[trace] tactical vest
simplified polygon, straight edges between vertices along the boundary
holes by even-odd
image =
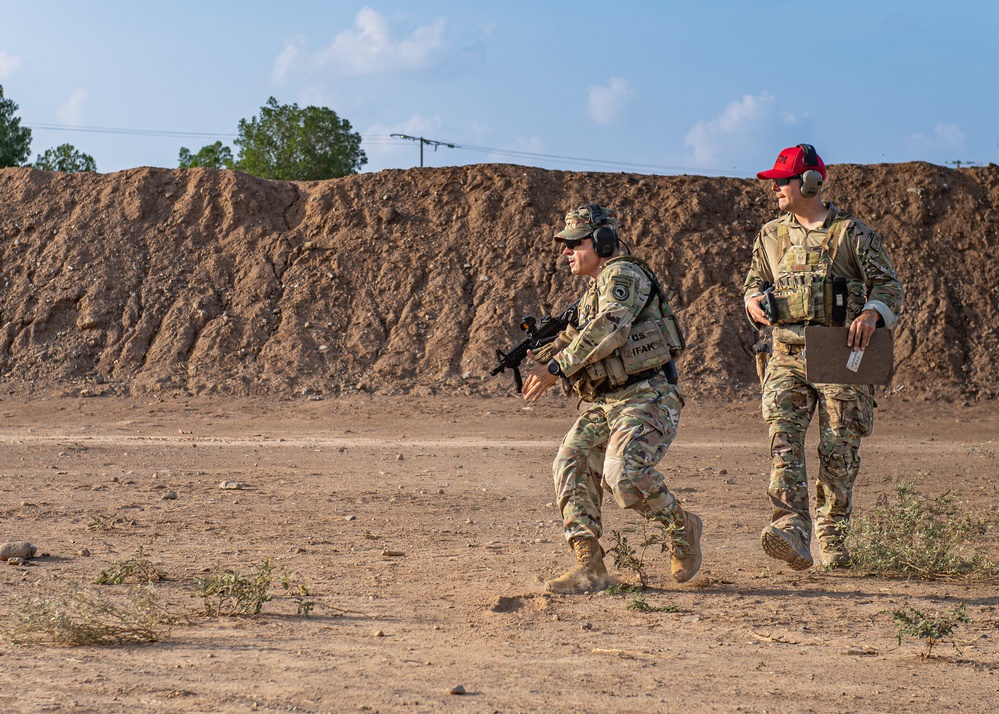
[[[632,324],[626,343],[604,359],[588,365],[578,373],[578,379],[572,380],[573,391],[582,398],[589,400],[604,391],[606,386],[617,387],[627,382],[629,377],[667,364],[675,357],[679,356],[686,347],[684,334],[655,275],[645,261],[632,256],[619,256],[607,262],[626,261],[636,265],[645,273],[652,283],[649,297]],[[653,304],[653,297],[658,298],[657,304]]]
[[[841,212],[833,221],[822,244],[816,248],[791,245],[788,226],[783,222],[777,225],[779,263],[773,293],[777,316],[776,325],[803,324],[847,326],[861,312],[866,300],[866,290],[863,281],[832,276],[832,267],[838,247],[849,225],[850,215]]]

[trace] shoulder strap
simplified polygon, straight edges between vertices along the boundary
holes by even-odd
[[[827,237],[822,246],[825,251],[829,253],[831,263],[835,260],[836,254],[843,237],[848,229],[851,216],[844,211],[839,211],[830,225]]]
[[[776,262],[779,263],[791,245],[791,242],[789,236],[789,229],[786,223],[779,222],[777,226],[777,238],[778,242]]]

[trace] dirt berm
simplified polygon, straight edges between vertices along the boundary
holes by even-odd
[[[478,165],[458,168],[395,170],[311,183],[270,182],[230,171],[140,168],[106,175],[48,173],[26,168],[0,170],[0,265],[3,291],[0,312],[0,378],[7,393],[69,395],[168,393],[215,395],[331,396],[354,390],[386,394],[495,395],[512,390],[511,376],[488,377],[496,349],[520,341],[519,317],[562,309],[582,288],[553,247],[566,210],[592,200],[616,208],[623,238],[659,272],[686,329],[690,348],[678,363],[688,395],[737,396],[756,392],[751,330],[742,312],[741,289],[755,233],[777,210],[763,183],[742,179],[548,171],[509,165]],[[885,393],[966,401],[993,399],[997,395],[999,311],[999,166],[955,170],[922,163],[831,166],[826,195],[881,233],[906,290],[907,306],[896,335],[896,375]]]

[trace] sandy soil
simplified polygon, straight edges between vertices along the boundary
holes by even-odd
[[[571,562],[552,501],[549,465],[576,404],[551,394],[531,409],[515,398],[376,397],[359,395],[335,400],[222,399],[185,397],[0,399],[0,541],[31,540],[43,555],[26,566],[0,566],[0,611],[9,614],[29,598],[95,579],[99,572],[143,550],[170,578],[157,587],[162,599],[178,610],[199,608],[194,585],[216,562],[248,571],[268,559],[314,591],[318,607],[309,618],[296,616],[292,601],[275,599],[255,618],[190,618],[154,644],[106,647],[0,646],[0,711],[170,712],[393,712],[680,711],[701,712],[993,712],[999,705],[999,636],[995,585],[904,581],[813,570],[797,574],[761,554],[757,533],[766,522],[766,430],[754,401],[694,401],[684,412],[679,436],[663,466],[678,497],[705,520],[704,566],[689,584],[673,583],[665,558],[652,558],[647,604],[675,612],[629,610],[634,595],[550,596],[542,583]],[[961,406],[897,398],[881,399],[875,435],[866,440],[856,511],[867,511],[896,478],[906,478],[927,494],[953,488],[979,509],[999,507],[994,456],[999,410],[995,401]],[[935,612],[966,602],[973,622],[956,631],[960,651],[942,642],[923,660],[922,643],[907,639],[899,647],[890,611],[907,606]],[[640,519],[608,502],[606,529],[639,538]],[[119,526],[103,532],[87,529],[101,514],[119,514]],[[220,481],[245,483],[243,490],[219,490]],[[106,593],[121,593],[126,586],[100,586]]]

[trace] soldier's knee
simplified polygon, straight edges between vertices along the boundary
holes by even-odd
[[[627,464],[623,459],[613,458],[607,458],[604,465],[604,480],[607,488],[618,505],[623,508],[630,508],[643,500],[643,495],[628,476]]]
[[[555,475],[577,470],[585,467],[587,459],[587,453],[583,450],[565,447],[561,447],[553,463],[552,470]]]

